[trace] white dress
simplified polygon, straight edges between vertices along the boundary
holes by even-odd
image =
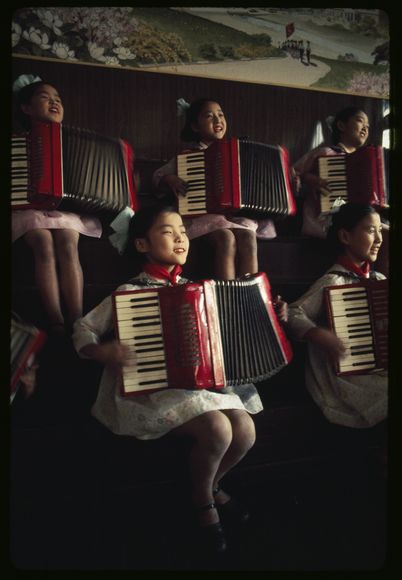
[[[308,353],[305,370],[306,387],[316,403],[330,422],[350,427],[361,428],[371,427],[387,418],[388,394],[388,373],[384,370],[361,375],[337,376],[324,352],[318,348],[316,344],[308,342]],[[316,326],[327,326],[323,304],[323,289],[328,286],[348,284],[359,281],[357,277],[339,264],[334,264],[301,298],[289,305],[286,329],[290,336],[296,340],[301,340],[308,330]],[[384,279],[384,275],[372,271],[372,276],[377,279]]]
[[[98,420],[115,434],[134,436],[139,439],[157,439],[171,430],[208,411],[230,409],[242,409],[254,415],[264,409],[258,393],[253,383],[234,388],[228,387],[218,392],[206,389],[192,390],[171,388],[151,393],[141,394],[129,398],[121,395],[119,379],[111,369],[106,367],[102,376],[97,397],[91,412]],[[103,336],[113,331],[113,313],[112,300],[109,295],[94,309],[75,323],[73,337],[74,345],[78,353],[83,346],[90,344],[98,344]],[[170,286],[170,282],[156,280],[144,272],[137,277],[150,287]],[[117,290],[136,290],[144,287],[128,283],[119,286]],[[178,283],[186,283],[185,279],[181,278]]]

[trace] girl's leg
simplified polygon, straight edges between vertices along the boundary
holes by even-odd
[[[215,476],[213,487],[218,489],[219,483],[223,476],[243,458],[254,444],[256,438],[254,421],[246,411],[242,410],[223,410],[222,412],[230,420],[232,432],[232,440],[230,445],[223,457]],[[216,497],[217,504],[224,503],[230,499],[226,492],[221,491]]]
[[[217,278],[226,280],[235,279],[236,275],[235,267],[236,251],[236,243],[235,238],[231,230],[227,229],[220,229],[205,235],[205,238],[212,247],[214,258],[214,273]]]
[[[61,308],[59,287],[54,249],[53,238],[50,230],[42,229],[36,229],[26,233],[24,239],[33,251],[35,266],[35,281],[50,325],[64,325],[64,320]]]
[[[65,303],[70,324],[73,324],[76,320],[82,316],[83,306],[83,274],[79,258],[78,246],[79,232],[67,229],[60,229],[58,230],[53,230],[54,244],[59,267],[60,287],[63,298]]]
[[[219,411],[209,411],[189,421],[171,432],[180,436],[189,436],[194,440],[190,455],[190,471],[192,483],[192,499],[196,509],[214,502],[212,491],[217,472],[224,457],[232,441],[232,434],[231,423],[227,416]],[[218,522],[219,518],[216,509],[211,509],[199,512],[199,520],[201,525],[207,525]]]
[[[258,272],[257,238],[255,232],[250,230],[236,228],[232,230],[236,241],[237,269],[237,276],[242,276],[246,274],[254,274]]]

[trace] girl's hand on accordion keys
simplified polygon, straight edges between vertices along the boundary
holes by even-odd
[[[162,179],[165,185],[177,196],[186,196],[187,192],[187,184],[184,180],[173,174],[168,174],[170,175],[165,175]]]
[[[123,344],[116,340],[111,341],[100,344],[92,344],[82,348],[82,352],[88,356],[96,360],[105,366],[109,366],[118,370],[123,366],[127,366],[136,364],[136,357],[135,355],[126,344]]]
[[[327,181],[321,178],[317,175],[313,173],[305,173],[302,178],[303,183],[307,185],[312,191],[319,192],[320,195],[327,196],[331,193],[331,189]]]
[[[334,332],[328,329],[316,326],[310,329],[303,337],[307,340],[313,342],[320,348],[325,351],[335,368],[340,359],[346,354],[346,347],[342,340],[338,338]]]

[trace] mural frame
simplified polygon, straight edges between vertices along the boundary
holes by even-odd
[[[22,8],[14,11],[12,22],[12,56],[18,56],[100,66],[123,67],[136,70],[281,86],[390,99],[390,80],[389,25],[387,13],[379,9],[353,9],[335,8],[327,9],[299,8],[287,9],[267,7],[260,8],[170,7],[58,7],[54,8]],[[320,54],[320,39],[325,40],[326,54]],[[317,21],[319,11],[321,20],[327,19],[325,25]],[[311,49],[310,55],[305,51],[309,41]],[[336,44],[335,38],[349,39]],[[329,41],[330,30],[334,40]]]

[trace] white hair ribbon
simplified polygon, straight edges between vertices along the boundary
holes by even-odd
[[[332,132],[333,125],[334,119],[335,121],[335,116],[331,115],[325,119],[325,122],[329,130]]]
[[[109,240],[112,245],[118,250],[119,254],[123,254],[127,246],[129,229],[129,224],[134,212],[131,208],[127,206],[120,212],[110,224],[110,226],[115,232],[109,236]]]
[[[28,74],[22,74],[14,81],[13,86],[13,92],[16,93],[26,86],[43,80],[40,77]]]
[[[190,104],[183,99],[184,98],[180,98],[176,101],[177,105],[177,116],[180,117],[185,115],[187,110],[190,108]]]

